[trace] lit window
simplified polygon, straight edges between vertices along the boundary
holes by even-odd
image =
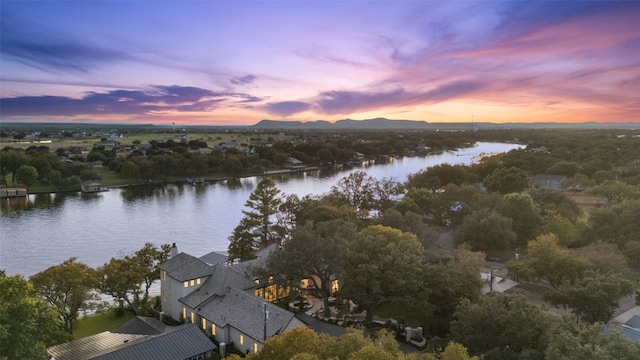
[[[254,353],[257,353],[258,351],[258,347],[257,343],[254,343],[253,348]]]
[[[191,280],[190,282],[190,286],[194,286],[195,284],[195,280]]]
[[[196,284],[199,285],[201,284],[201,279],[199,278],[197,279],[196,280]]]
[[[167,275],[165,270],[164,272],[163,270],[162,275],[162,279],[165,280],[166,280]]]
[[[187,288],[189,285],[188,281],[185,281],[184,284],[184,288]]]
[[[300,288],[304,289],[308,288],[309,284],[309,280],[307,279],[302,279],[300,284]]]
[[[244,336],[242,335],[240,335],[240,344],[243,345],[244,343]]]
[[[191,323],[194,323],[194,319],[195,321],[194,316],[194,312],[191,312],[191,316],[190,317]]]
[[[183,307],[182,311],[182,315],[183,319],[186,319],[186,308]]]
[[[204,318],[201,319],[202,321],[201,320],[202,324],[202,329],[205,330],[206,330],[206,319]]]
[[[211,332],[211,334],[215,336],[216,334],[216,325],[212,323]]]
[[[256,285],[259,285],[260,281],[259,279],[255,279],[254,282]]]
[[[338,280],[333,280],[332,283],[332,292],[337,292],[339,289],[339,284]]]
[[[273,282],[274,279],[273,276],[269,276],[268,280],[269,282]]]

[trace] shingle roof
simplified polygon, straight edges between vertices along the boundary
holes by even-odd
[[[56,360],[83,360],[87,359],[106,360],[123,360],[127,359],[150,360],[169,360],[188,359],[215,349],[216,347],[200,329],[194,324],[187,324],[176,328],[171,331],[157,335],[136,335],[105,332],[66,343],[49,348],[49,354]]]
[[[200,315],[219,326],[222,327],[229,325],[233,327],[254,339],[262,341],[264,338],[264,326],[265,316],[264,311],[265,303],[268,314],[267,327],[267,339],[284,331],[294,318],[294,314],[253,295],[237,289],[230,288],[224,296],[216,296],[210,301],[204,304],[200,309]]]
[[[214,251],[200,257],[199,259],[204,262],[210,265],[222,264],[228,260],[228,256],[224,254],[217,252]]]
[[[129,334],[154,335],[163,333],[166,327],[164,323],[157,319],[152,317],[148,317],[136,316],[124,324],[114,331],[114,333]]]
[[[179,281],[184,281],[210,275],[213,268],[201,260],[185,253],[181,253],[177,255],[159,265],[159,269],[166,271],[168,276]]]
[[[188,306],[195,309],[215,295],[222,296],[227,293],[229,287],[231,287],[243,290],[249,289],[255,286],[254,282],[245,274],[230,266],[220,264],[213,267],[211,275],[200,287],[178,301]]]

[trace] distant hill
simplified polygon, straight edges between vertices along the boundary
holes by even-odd
[[[431,123],[424,121],[402,120],[394,120],[382,118],[358,120],[344,119],[346,120],[339,120],[334,123],[323,120],[305,122],[297,121],[273,120],[263,120],[258,123],[247,127],[254,129],[266,130],[283,129],[318,130],[436,130],[462,130],[485,129],[569,129],[573,128],[578,129],[640,129],[640,123],[599,123],[595,122],[577,123],[553,123],[549,122],[527,123],[490,123],[486,122],[474,123]]]

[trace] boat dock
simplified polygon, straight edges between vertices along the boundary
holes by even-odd
[[[0,188],[0,198],[26,197],[28,194],[27,189],[25,188]]]

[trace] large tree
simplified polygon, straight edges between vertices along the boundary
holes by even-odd
[[[76,259],[72,257],[61,264],[50,267],[45,270],[30,277],[30,280],[33,284],[39,295],[56,308],[64,326],[64,330],[72,335],[80,309],[87,306],[87,301],[92,298],[92,291],[95,287],[96,281],[94,270],[86,265],[75,261]]]
[[[147,305],[149,294],[149,289],[155,281],[160,280],[160,270],[158,265],[168,259],[171,249],[171,244],[162,244],[159,248],[157,245],[150,243],[146,243],[142,248],[135,252],[134,256],[130,258],[132,265],[140,269],[140,271],[143,275],[143,297],[139,301],[143,307]]]
[[[350,242],[344,269],[344,283],[341,291],[343,296],[354,301],[366,312],[366,321],[372,322],[375,311],[382,305],[389,302],[399,304],[411,298],[414,293],[422,290],[421,279],[416,275],[421,273],[424,255],[424,250],[415,235],[392,228],[379,225],[373,225],[362,230],[354,240]]]
[[[553,288],[557,288],[562,285],[568,283],[572,283],[581,277],[585,270],[589,269],[590,263],[585,259],[575,255],[559,245],[557,237],[553,234],[546,234],[538,237],[527,245],[527,258],[524,260],[512,260],[508,263],[508,267],[517,274],[519,278],[530,280],[538,280],[543,279],[547,281]]]
[[[503,200],[498,207],[497,211],[504,216],[508,217],[512,220],[511,227],[515,233],[519,244],[524,244],[535,237],[542,222],[542,218],[540,209],[529,194],[523,193],[510,193],[503,196]]]
[[[515,241],[517,237],[516,233],[512,229],[512,220],[494,211],[483,208],[473,212],[464,218],[461,225],[455,231],[455,239],[458,244],[468,244],[472,249],[477,250],[504,249],[510,247]]]
[[[277,188],[273,179],[269,178],[264,178],[257,186],[251,194],[244,206],[248,209],[242,211],[244,216],[239,225],[235,228],[233,233],[230,238],[229,253],[229,260],[235,260],[244,261],[253,258],[253,248],[256,242],[259,247],[263,247],[273,243],[278,242],[278,233],[275,218],[282,200],[281,191]]]
[[[493,292],[482,297],[478,303],[463,301],[455,313],[456,320],[451,323],[451,329],[452,339],[465,345],[472,354],[484,354],[484,359],[543,359],[548,340],[548,329],[555,323],[560,320],[547,311],[529,303],[526,298],[520,295],[515,295]]]
[[[139,309],[135,299],[139,299],[141,291],[141,285],[144,280],[144,274],[139,267],[135,266],[130,255],[123,258],[113,258],[107,263],[96,269],[98,281],[98,290],[104,294],[112,296],[119,304],[119,312],[123,314],[124,308],[124,302],[128,307],[133,313],[137,314]]]
[[[637,197],[640,191],[638,186],[628,185],[624,182],[619,180],[606,180],[600,184],[587,189],[588,193],[593,195],[604,196],[609,202],[613,201],[620,203],[627,198],[632,197]]]
[[[15,179],[20,183],[29,186],[33,184],[38,178],[38,172],[36,168],[30,165],[21,165],[18,169],[15,174]]]
[[[331,192],[334,197],[341,200],[345,203],[351,206],[359,213],[361,217],[366,217],[369,211],[373,206],[374,201],[375,179],[368,175],[363,171],[355,171],[348,176],[341,179],[331,188]]]
[[[9,360],[28,359],[47,359],[46,348],[61,342],[67,341],[69,337],[64,331],[54,307],[46,303],[37,293],[32,284],[19,275],[7,276],[4,270],[0,270],[0,358]]]
[[[147,243],[132,255],[128,255],[121,258],[113,258],[107,263],[97,269],[96,271],[98,283],[98,288],[102,293],[107,294],[119,301],[120,310],[122,310],[125,302],[131,311],[137,314],[142,314],[149,308],[148,297],[148,292],[153,282],[160,279],[160,273],[158,265],[167,259],[170,251],[170,247],[167,243],[159,247],[151,243]]]
[[[341,277],[349,241],[357,235],[355,225],[341,220],[334,220],[315,224],[309,222],[304,226],[294,230],[291,239],[284,243],[282,247],[271,254],[267,261],[267,267],[270,272],[284,275],[295,287],[303,279],[307,277],[317,291],[316,296],[322,298],[325,318],[330,316],[329,298],[332,289],[332,281]]]
[[[572,284],[568,284],[553,290],[545,294],[545,298],[555,305],[561,305],[565,308],[570,308],[573,314],[576,315],[576,322],[585,321],[590,323],[599,322],[605,323],[609,321],[615,311],[619,306],[619,299],[624,296],[631,294],[633,289],[632,282],[625,278],[621,275],[614,272],[602,273],[598,271],[588,270],[583,277]]]
[[[516,193],[521,192],[530,186],[530,180],[528,174],[522,169],[515,167],[501,167],[494,170],[494,172],[483,179],[484,184],[489,191],[505,194],[516,192]]]

